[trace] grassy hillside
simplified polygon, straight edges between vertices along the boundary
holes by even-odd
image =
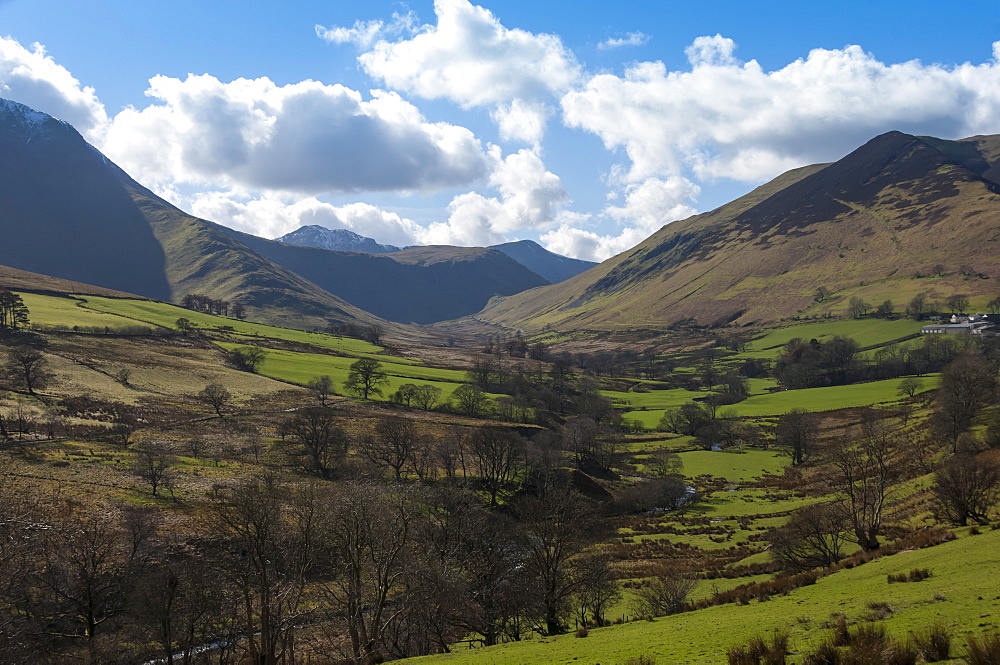
[[[808,167],[787,173],[742,198],[716,210],[668,225],[638,246],[566,282],[493,302],[479,316],[486,320],[531,330],[619,330],[631,327],[657,329],[688,319],[702,325],[747,324],[776,321],[796,315],[844,314],[854,296],[878,304],[890,299],[898,310],[919,292],[926,292],[929,299],[939,301],[954,293],[969,294],[973,309],[983,309],[996,292],[991,278],[1000,274],[1000,264],[992,248],[1000,236],[1000,195],[989,175],[993,153],[981,141],[949,142],[919,138],[895,132],[879,136],[835,164]],[[960,151],[979,154],[979,162],[955,157]],[[822,285],[831,294],[817,304],[815,293]]]

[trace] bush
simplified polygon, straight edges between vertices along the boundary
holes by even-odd
[[[949,660],[951,651],[951,632],[945,625],[937,624],[923,631],[913,634],[913,641],[922,658],[928,663]]]
[[[769,642],[759,635],[752,638],[746,644],[732,647],[728,652],[728,665],[785,665],[785,656],[788,651],[789,643],[788,633],[776,630]]]
[[[818,646],[812,653],[807,655],[803,661],[803,665],[840,665],[840,652],[832,639],[829,639]]]
[[[656,665],[655,659],[649,656],[636,656],[623,661],[622,665]]]
[[[580,626],[575,633],[575,637],[580,638],[584,638],[589,636],[589,629],[585,626]]]
[[[1000,662],[1000,632],[995,632],[990,634],[984,635],[980,638],[970,634],[967,639],[967,645],[965,658],[970,665],[995,665]]]

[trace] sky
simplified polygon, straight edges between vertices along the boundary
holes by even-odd
[[[789,2],[634,0],[630,2],[486,0],[308,0],[281,3],[252,0],[141,2],[134,0],[0,0],[0,95],[63,119],[140,182],[196,216],[272,239],[306,224],[349,229],[383,243],[485,245],[529,238],[560,254],[598,261],[628,249],[672,221],[715,208],[793,167],[838,159],[880,133],[894,130],[952,138],[1000,132],[1000,9],[995,0],[950,3],[884,0]]]

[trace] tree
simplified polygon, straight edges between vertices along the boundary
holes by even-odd
[[[865,316],[871,309],[871,305],[863,299],[857,296],[853,296],[849,302],[849,311],[852,317],[856,319],[859,319]]]
[[[180,331],[184,333],[189,333],[195,330],[195,324],[191,321],[185,317],[179,317],[175,323],[175,327]]]
[[[29,312],[20,295],[12,292],[4,288],[0,288],[0,331],[16,331],[20,328],[27,327],[29,323],[28,316]]]
[[[695,586],[695,579],[684,577],[661,566],[646,586],[641,587],[636,591],[635,610],[637,614],[648,617],[664,616],[681,612],[684,608],[688,596]]]
[[[978,349],[969,349],[960,353],[941,373],[941,379],[935,401],[935,410],[932,416],[932,428],[956,445],[960,434],[969,428],[973,420],[985,406],[993,401],[996,388],[996,377]]]
[[[922,292],[915,295],[910,301],[907,307],[910,316],[915,320],[921,320],[927,308],[927,293]]]
[[[136,450],[136,457],[133,464],[133,470],[136,476],[147,483],[150,487],[152,495],[156,497],[161,486],[169,487],[172,481],[170,470],[173,459],[171,455],[161,446],[146,443],[138,446]]]
[[[361,453],[376,466],[393,469],[396,481],[401,480],[404,467],[413,462],[418,447],[424,445],[412,420],[393,416],[378,419],[373,436],[364,438],[360,443]]]
[[[413,396],[414,405],[421,410],[430,410],[435,406],[440,398],[441,390],[439,387],[427,384],[416,386]]]
[[[818,435],[818,425],[816,421],[816,417],[805,409],[795,408],[788,413],[780,417],[776,433],[776,441],[778,446],[787,450],[792,459],[793,465],[799,465],[803,463],[815,445]]]
[[[652,477],[662,478],[682,475],[683,469],[683,463],[680,455],[666,448],[662,448],[652,452],[645,461],[645,465],[647,470]]]
[[[953,314],[963,314],[967,312],[969,305],[969,298],[967,294],[954,294],[946,299],[946,304]]]
[[[47,369],[48,362],[41,350],[32,344],[18,344],[9,351],[8,358],[3,368],[4,373],[14,385],[25,390],[32,395],[36,394],[36,389],[43,389],[53,376]]]
[[[121,403],[112,403],[110,410],[110,417],[111,425],[109,429],[109,435],[112,441],[118,444],[123,448],[127,448],[133,435],[140,427],[140,422],[137,411],[134,407]]]
[[[817,302],[823,302],[829,297],[831,293],[829,289],[824,286],[819,286],[814,295],[814,300]]]
[[[523,467],[525,451],[524,439],[512,431],[497,427],[483,427],[475,430],[468,438],[466,444],[485,488],[490,496],[490,506],[496,506],[498,496],[518,475]]]
[[[489,400],[488,396],[480,389],[476,386],[471,384],[464,384],[455,389],[451,397],[455,402],[457,410],[464,415],[475,418],[483,415],[486,411]]]
[[[892,301],[887,298],[883,303],[878,306],[876,310],[876,316],[879,318],[889,318],[893,313],[894,307]]]
[[[217,383],[209,383],[202,391],[198,393],[198,398],[210,406],[217,414],[221,419],[223,416],[222,409],[229,404],[233,396],[225,387]]]
[[[905,377],[900,383],[897,390],[897,394],[901,396],[904,395],[912,399],[923,387],[923,382],[919,379],[915,377]]]
[[[237,301],[232,302],[232,316],[239,320],[242,320],[246,318],[246,309],[244,305]]]
[[[345,383],[345,389],[362,399],[367,400],[372,395],[384,395],[381,386],[388,384],[389,379],[380,362],[371,358],[363,358],[350,365],[348,377]]]
[[[256,373],[267,354],[266,349],[255,346],[242,346],[231,349],[228,353],[227,359],[230,365],[238,370],[252,373]]]
[[[303,458],[303,466],[307,472],[323,479],[331,478],[346,456],[350,439],[346,431],[336,425],[333,412],[329,409],[316,407],[301,410],[284,423],[281,431],[285,436],[289,436],[301,447],[292,454]]]
[[[996,297],[989,301],[988,305],[987,305],[989,313],[994,314],[1000,314],[1000,297]]]
[[[272,474],[266,474],[244,481],[226,493],[216,507],[219,531],[231,542],[227,548],[228,557],[219,562],[242,600],[233,609],[241,614],[242,631],[250,661],[256,665],[279,665],[294,650],[295,629],[306,619],[306,587],[318,558],[320,517],[327,511],[321,509],[320,494],[313,485],[292,489],[284,485]]]
[[[903,466],[897,433],[883,420],[878,420],[875,415],[868,415],[857,430],[850,431],[840,439],[833,454],[832,461],[836,474],[832,480],[832,486],[840,497],[839,505],[843,512],[858,545],[866,552],[879,548],[878,535],[881,526],[883,513],[893,485],[898,479]]]
[[[590,625],[603,626],[608,624],[605,618],[607,610],[622,599],[621,587],[610,565],[609,556],[597,554],[584,558],[576,565],[576,573],[580,580],[581,586],[576,595],[576,610],[580,624],[584,626]]]
[[[935,474],[933,489],[943,515],[948,521],[963,527],[972,519],[984,525],[989,519],[989,512],[1000,498],[1000,465],[988,458],[979,459],[969,454],[960,453],[950,457]]]
[[[807,506],[796,511],[785,525],[774,530],[768,536],[771,555],[788,569],[806,570],[832,565],[842,558],[842,549],[844,542],[844,531],[847,525],[842,511],[832,504],[826,503]]]
[[[334,383],[331,377],[327,375],[323,375],[315,378],[308,383],[308,387],[315,393],[322,406],[326,406],[326,401],[334,391]]]

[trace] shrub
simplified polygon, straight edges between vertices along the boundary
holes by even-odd
[[[803,665],[840,665],[840,653],[832,638],[815,647],[817,648],[803,660]]]
[[[636,656],[623,661],[622,665],[656,665],[655,659],[649,656]]]
[[[585,626],[581,626],[577,628],[575,633],[575,637],[580,638],[586,638],[589,634],[589,629]]]
[[[866,618],[869,621],[874,621],[883,620],[893,613],[893,609],[888,603],[882,602],[871,602],[868,606],[869,613]]]
[[[984,635],[980,638],[970,634],[967,639],[967,645],[965,658],[970,665],[994,665],[1000,662],[1000,632],[995,632],[990,634]]]
[[[913,639],[918,651],[927,663],[949,660],[951,651],[951,634],[949,629],[941,624],[937,624],[913,635]]]
[[[760,636],[753,637],[744,645],[737,645],[728,650],[728,665],[784,665],[789,645],[789,638],[788,633],[776,630],[769,642]]]

